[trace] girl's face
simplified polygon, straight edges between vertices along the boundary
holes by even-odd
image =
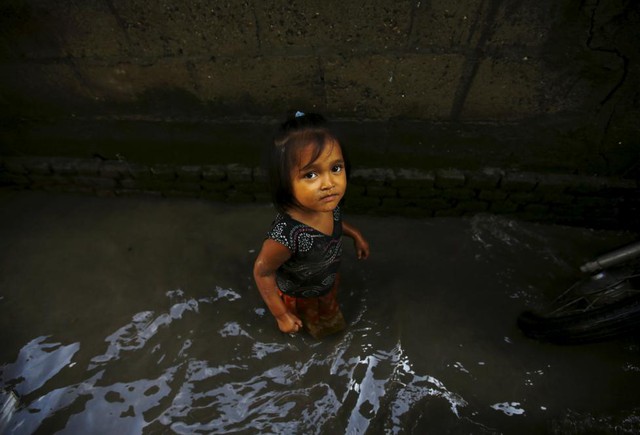
[[[301,150],[298,161],[292,172],[292,183],[293,195],[298,205],[303,211],[312,212],[329,212],[334,210],[344,195],[347,186],[345,164],[340,145],[336,142],[326,144],[322,152],[315,161],[311,161],[314,149],[312,145],[308,145]]]

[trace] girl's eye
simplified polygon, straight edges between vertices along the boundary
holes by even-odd
[[[340,164],[333,166],[332,170],[334,173],[338,173],[342,171],[343,169],[343,165]]]
[[[303,178],[308,179],[313,179],[318,175],[314,172],[310,172],[305,174],[304,174]]]

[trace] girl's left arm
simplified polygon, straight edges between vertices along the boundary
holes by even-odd
[[[354,241],[357,257],[359,259],[367,259],[369,255],[370,251],[369,244],[360,231],[355,227],[343,221],[342,224],[343,234],[346,236],[351,237]]]

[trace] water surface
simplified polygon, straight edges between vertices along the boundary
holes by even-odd
[[[305,334],[291,336],[280,333],[261,300],[251,277],[252,264],[274,212],[269,206],[229,206],[192,200],[144,198],[101,198],[28,192],[0,193],[0,384],[15,391],[20,400],[5,428],[7,434],[54,433],[354,433],[563,433],[597,430],[632,434],[640,429],[640,348],[635,336],[593,345],[557,346],[523,338],[514,321],[523,309],[540,307],[576,279],[578,266],[596,255],[635,239],[633,234],[524,223],[490,215],[418,220],[395,217],[346,216],[366,234],[373,250],[369,261],[358,262],[347,239],[340,299],[350,327],[343,333],[318,342]]]

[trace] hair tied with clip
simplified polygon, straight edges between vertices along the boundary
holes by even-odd
[[[294,118],[299,118],[305,116],[305,113],[301,111],[296,111],[294,116],[296,117]]]

